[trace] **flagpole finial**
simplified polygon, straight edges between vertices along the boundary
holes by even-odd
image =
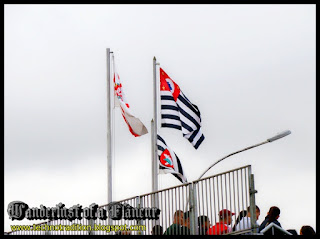
[[[154,120],[154,119],[152,119],[151,121],[153,124]]]
[[[154,56],[153,60],[156,60],[156,57]]]

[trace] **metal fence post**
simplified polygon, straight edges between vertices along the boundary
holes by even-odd
[[[50,221],[47,222],[48,230],[45,231],[45,235],[50,235],[50,229],[49,231],[50,227],[50,224],[49,226]]]
[[[197,235],[197,204],[196,197],[197,199],[195,192],[196,192],[195,187],[197,186],[193,183],[189,185],[189,208],[190,216],[189,214],[190,224],[190,234],[193,235]]]
[[[141,200],[140,196],[137,196],[136,199],[136,206],[137,204],[136,208],[140,209],[143,205],[141,205],[142,203],[141,204]],[[136,222],[137,220],[137,225],[140,226],[142,225],[141,221],[143,220],[139,219],[141,220],[137,219]],[[143,235],[143,232],[139,231],[138,230],[138,235]]]
[[[95,221],[94,219],[89,219],[88,221],[88,225],[91,226],[91,230],[88,231],[88,234],[91,235],[95,235],[94,229],[94,225]]]
[[[255,195],[257,192],[257,190],[255,190],[254,183],[254,176],[251,172],[251,165],[248,169],[248,173],[250,178],[249,179],[249,185],[250,203],[250,212],[251,218],[250,216],[251,222],[251,227],[252,231],[254,234],[257,233],[258,228],[256,222],[256,208],[255,199]]]

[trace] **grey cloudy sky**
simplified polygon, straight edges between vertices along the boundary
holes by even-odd
[[[202,130],[206,138],[197,151],[176,129],[160,129],[160,133],[180,158],[189,181],[194,180],[213,162],[232,152],[263,141],[283,130],[292,130],[291,135],[273,143],[237,155],[222,162],[209,171],[206,176],[251,164],[255,176],[256,202],[261,209],[260,224],[270,207],[276,205],[281,209],[280,222],[285,229],[300,229],[303,224],[315,227],[316,188],[315,175],[315,5],[213,5],[47,5],[15,5],[5,5],[5,55],[5,154],[4,169],[5,231],[10,231],[10,225],[18,224],[9,220],[6,210],[8,203],[15,200],[22,200],[30,206],[38,207],[42,204],[50,207],[62,201],[68,208],[78,203],[87,206],[92,203],[105,204],[107,200],[106,123],[106,47],[114,51],[117,67],[127,99],[135,114],[151,132],[150,123],[153,116],[152,60],[155,55],[160,65],[179,86],[190,101],[200,108],[202,119]],[[122,199],[151,191],[151,154],[150,133],[136,139],[130,134],[120,112],[116,108],[114,125],[115,133],[114,185],[113,190],[114,200]],[[172,175],[161,175],[160,188],[180,184]]]

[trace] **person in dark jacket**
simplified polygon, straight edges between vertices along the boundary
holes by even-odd
[[[305,225],[301,227],[300,231],[300,235],[303,235],[312,236],[316,234],[314,230],[311,226],[307,225]]]
[[[162,235],[163,233],[163,227],[160,225],[155,225],[152,229],[151,234],[154,235]]]
[[[260,232],[267,226],[271,223],[273,223],[281,227],[281,225],[279,221],[277,220],[280,216],[280,210],[278,207],[274,206],[272,206],[269,210],[269,211],[265,219],[261,224],[259,228],[259,232]],[[283,233],[278,230],[275,230],[274,233],[274,235],[278,235],[279,234],[283,235]],[[271,235],[271,230],[268,230],[268,231],[263,234],[265,235]]]
[[[183,216],[183,225],[181,227],[181,234],[179,235],[190,235],[190,211],[188,211],[184,213]]]
[[[184,222],[184,214],[182,210],[177,210],[174,214],[173,224],[170,225],[166,230],[163,235],[180,235],[182,231],[181,232],[181,227]]]

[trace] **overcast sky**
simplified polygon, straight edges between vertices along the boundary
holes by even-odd
[[[204,170],[217,160],[230,153],[261,142],[283,130],[291,130],[292,134],[279,140],[228,158],[210,170],[205,176],[212,175],[250,164],[255,177],[256,201],[261,210],[260,224],[271,206],[278,206],[281,210],[280,222],[283,228],[300,230],[303,225],[316,226],[315,87],[315,5],[213,5],[35,5],[15,5],[5,5],[4,14],[5,112],[4,209],[5,231],[10,231],[10,225],[19,224],[8,219],[7,206],[11,201],[20,200],[32,207],[43,205],[51,207],[62,201],[68,208],[78,203],[86,207],[92,203],[107,204],[107,168],[106,47],[114,52],[117,67],[127,99],[134,113],[151,132],[150,122],[153,116],[152,60],[154,56],[166,72],[179,86],[192,103],[198,105],[202,119],[202,129],[205,139],[197,151],[177,130],[165,128],[158,131],[180,158],[189,181],[196,180]],[[131,135],[117,107],[115,111],[115,155],[113,167],[114,181],[113,194],[115,201],[151,191],[151,133],[138,138]],[[178,185],[179,181],[170,174],[160,176],[160,188]],[[27,220],[21,224],[33,224]]]

